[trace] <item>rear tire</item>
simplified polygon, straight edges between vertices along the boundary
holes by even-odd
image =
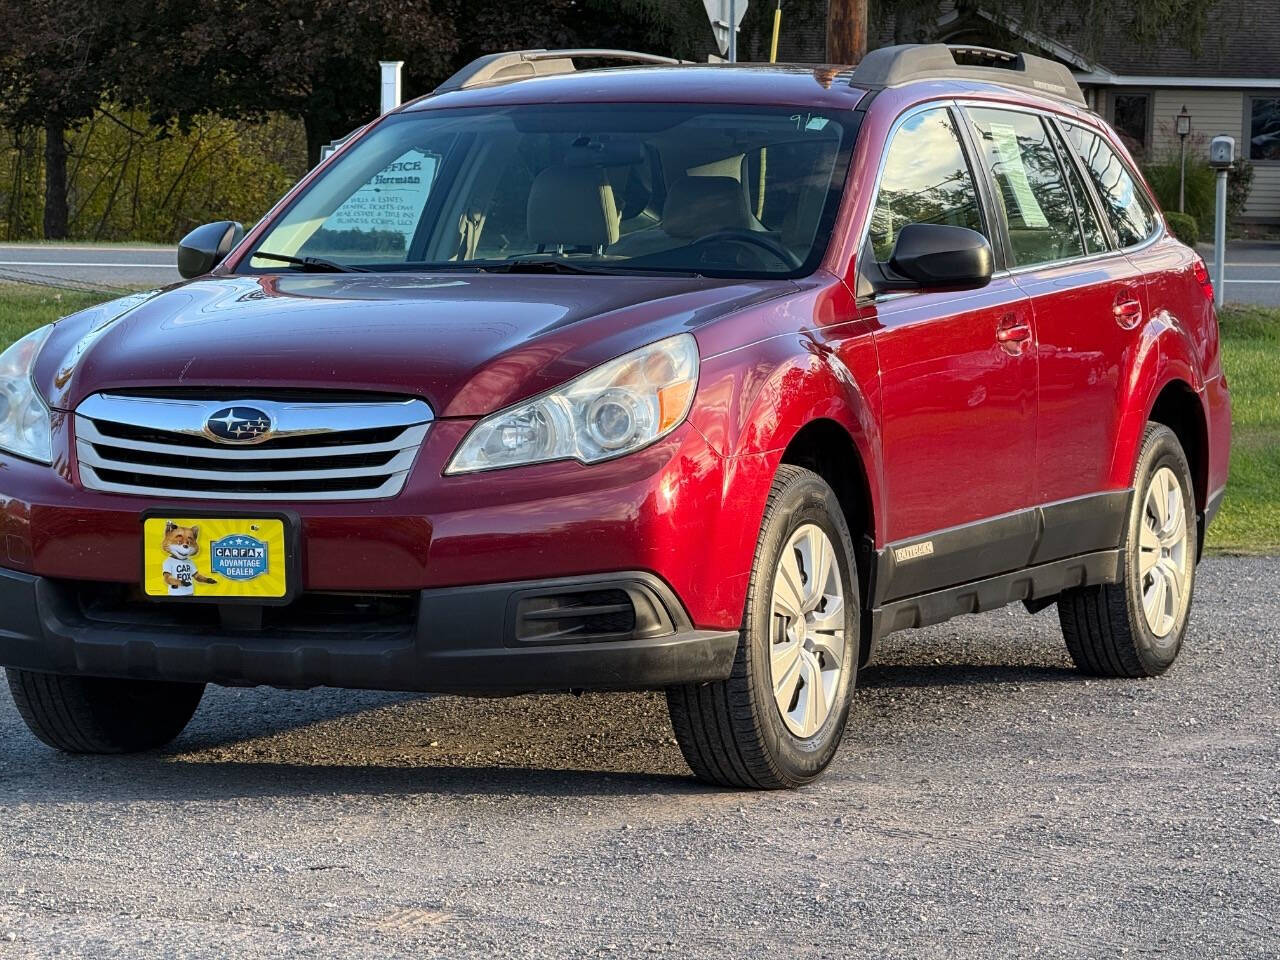
[[[831,762],[843,736],[857,671],[860,606],[852,540],[835,493],[817,473],[785,464],[778,471],[766,505],[747,595],[745,622],[729,680],[668,688],[667,699],[673,727],[684,758],[699,780],[721,786],[760,789],[794,788],[818,778]]]
[[[1178,657],[1188,622],[1194,583],[1198,538],[1193,483],[1185,454],[1175,434],[1163,424],[1147,424],[1135,474],[1135,491],[1122,548],[1122,582],[1073,589],[1064,593],[1058,602],[1059,616],[1068,651],[1080,670],[1090,675],[1109,677],[1152,677],[1164,673]]]
[[[142,751],[163,746],[178,736],[191,718],[204,693],[204,684],[55,675],[10,668],[6,671],[12,697],[24,722],[36,737],[51,747],[72,754],[115,754]]]

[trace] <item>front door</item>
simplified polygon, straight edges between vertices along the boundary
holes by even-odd
[[[1026,564],[1036,525],[1028,509],[1034,505],[1035,407],[1036,386],[1035,337],[1029,297],[1005,274],[979,290],[927,291],[881,295],[860,314],[874,323],[881,375],[881,430],[885,517],[890,554],[903,557],[893,575],[892,596],[905,596],[1019,568]],[[907,115],[892,135],[871,222],[869,249],[879,262],[887,261],[903,224],[921,222],[964,226],[991,236],[952,108],[940,106]]]

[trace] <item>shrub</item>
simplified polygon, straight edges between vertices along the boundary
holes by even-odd
[[[1188,156],[1186,168],[1185,201],[1185,213],[1191,217],[1197,225],[1204,225],[1210,229],[1214,219],[1216,173],[1202,160]],[[1179,164],[1176,158],[1150,163],[1142,170],[1165,213],[1178,210],[1179,186]]]
[[[88,121],[69,133],[68,191],[70,239],[109,241],[142,240],[172,243],[196,225],[213,220],[232,219],[253,224],[305,170],[305,141],[300,123],[275,114],[257,122],[235,121],[211,115],[196,116],[186,128],[152,126],[144,110],[124,110],[107,103]],[[0,239],[17,240],[39,237],[43,204],[43,134],[29,129],[0,144]]]
[[[1251,192],[1254,176],[1254,166],[1249,160],[1243,157],[1239,157],[1232,164],[1228,179],[1227,210],[1229,221],[1236,222],[1242,214]]]
[[[1195,218],[1188,214],[1166,211],[1165,217],[1170,229],[1178,239],[1189,246],[1194,246],[1199,238],[1199,227]]]

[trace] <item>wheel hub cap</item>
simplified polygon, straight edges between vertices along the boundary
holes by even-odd
[[[1189,599],[1190,540],[1182,488],[1175,475],[1168,467],[1161,467],[1152,477],[1144,496],[1144,511],[1140,523],[1138,568],[1144,616],[1152,633],[1159,639],[1169,635],[1181,619]]]
[[[773,584],[770,656],[771,683],[777,708],[788,729],[797,737],[808,738],[819,730],[831,712],[847,652],[843,579],[833,544],[821,527],[807,523],[794,531],[780,557]]]

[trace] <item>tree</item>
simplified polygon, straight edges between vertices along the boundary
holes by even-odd
[[[1079,4],[1032,0],[960,0],[951,4],[938,0],[868,0],[868,48],[890,43],[936,42],[939,38],[938,21],[946,7],[953,7],[961,21],[980,7],[986,15],[1018,27],[1023,33],[1031,31],[1066,42],[1087,56],[1097,56],[1107,32],[1122,34],[1142,50],[1168,42],[1196,53],[1209,16],[1220,0],[1096,0]],[[780,59],[788,60],[796,36],[821,37],[826,27],[828,0],[783,0],[783,20]],[[742,59],[767,59],[775,0],[751,0],[740,34],[739,48]],[[1019,49],[1027,47],[1027,40],[1012,34],[1002,38],[1000,29],[983,19],[993,40]]]
[[[1149,49],[1160,44],[1174,44],[1197,54],[1209,15],[1219,0],[1092,0],[1088,3],[1073,4],[1052,0],[959,0],[953,5],[961,20],[981,8],[990,21],[1002,22],[1021,34],[1034,33],[1064,41],[1089,58],[1097,55],[1107,34],[1122,35],[1138,49]],[[872,0],[872,22],[880,28],[872,31],[872,47],[877,33],[891,31],[894,43],[925,42],[936,39],[937,21],[943,11],[943,0]],[[1016,46],[1027,46],[1022,36],[1009,37]],[[994,26],[989,33],[999,36],[1001,30]]]
[[[302,119],[310,163],[318,161],[321,146],[369,120],[378,107],[378,59],[405,60],[409,84],[444,75],[458,45],[454,16],[439,3],[397,0],[209,0],[193,5],[187,0],[129,0],[147,11],[148,26],[134,39],[135,52],[125,67],[127,100],[134,105],[149,105],[158,121],[176,117],[184,125],[200,113],[215,112],[224,116],[256,118],[279,111]],[[166,39],[158,49],[149,48],[150,37],[158,33]]]
[[[405,92],[421,95],[476,56],[503,49],[566,46],[632,46],[692,57],[702,53],[698,30],[707,28],[701,8],[684,0],[546,0],[528,5],[495,0],[307,0],[209,0],[194,6],[187,0],[126,0],[140,9],[135,21],[147,23],[134,56],[123,58],[133,104],[149,103],[157,121],[175,117],[184,122],[207,110],[244,118],[280,111],[301,118],[306,131],[309,162],[317,162],[322,145],[367,121],[377,108],[377,60],[405,60]],[[168,38],[157,50],[145,47],[156,34]]]
[[[65,239],[68,223],[67,168],[67,131],[90,116],[115,83],[112,62],[122,24],[118,7],[89,0],[0,0],[0,20],[6,27],[0,34],[0,122],[17,133],[32,127],[44,130],[45,190],[43,229],[46,239]]]

